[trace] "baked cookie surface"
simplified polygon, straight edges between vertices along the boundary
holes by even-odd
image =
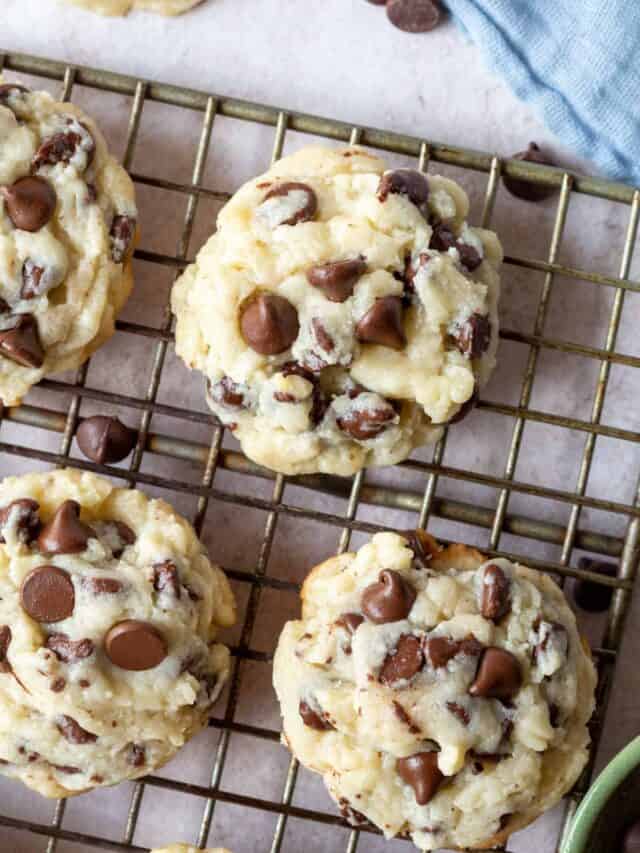
[[[281,704],[284,740],[301,763],[322,775],[329,792],[347,818],[356,825],[371,821],[389,837],[406,833],[421,850],[496,846],[559,801],[575,782],[587,760],[588,722],[594,706],[595,670],[579,636],[574,618],[559,587],[549,577],[503,559],[488,561],[476,550],[455,544],[442,550],[428,534],[419,532],[403,535],[380,533],[358,551],[330,559],[313,570],[302,588],[302,620],[289,622],[282,631],[274,663],[274,684]]]
[[[7,405],[18,404],[30,387],[46,375],[78,366],[113,334],[116,317],[129,295],[133,282],[130,257],[136,230],[137,215],[133,185],[128,175],[107,150],[106,143],[93,121],[72,104],[57,102],[44,92],[32,91],[0,79],[0,399]]]
[[[104,15],[113,16],[125,15],[132,11],[148,11],[170,16],[179,15],[200,4],[204,0],[66,0],[66,2]]]
[[[137,490],[114,488],[109,481],[89,473],[68,469],[4,479],[0,490],[0,773],[16,778],[45,796],[62,797],[143,775],[165,763],[193,735],[203,728],[230,670],[228,649],[215,641],[219,629],[234,623],[235,602],[224,574],[208,558],[192,527],[165,502],[150,499]]]
[[[469,410],[494,367],[498,336],[499,267],[503,253],[494,233],[467,226],[468,198],[460,187],[446,178],[405,169],[386,171],[384,161],[357,148],[333,150],[311,146],[277,162],[270,171],[244,185],[218,215],[217,230],[173,288],[172,303],[177,320],[175,348],[186,364],[206,375],[209,407],[235,434],[249,458],[285,474],[320,472],[349,475],[367,465],[389,465],[406,458],[415,447],[438,440],[444,424],[460,418]]]

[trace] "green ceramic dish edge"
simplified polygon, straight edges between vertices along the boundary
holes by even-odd
[[[632,741],[605,767],[587,793],[577,811],[560,853],[586,853],[592,829],[602,810],[611,796],[628,775],[640,765],[640,735]]]

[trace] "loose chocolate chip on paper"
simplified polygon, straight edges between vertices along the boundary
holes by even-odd
[[[511,581],[498,565],[490,564],[483,570],[481,592],[481,615],[485,618],[498,623],[511,609],[510,597]]]
[[[400,296],[389,295],[375,300],[373,305],[358,322],[356,326],[356,336],[360,342],[375,344],[398,350],[404,349],[406,342],[403,321],[403,302]]]
[[[44,526],[37,540],[37,546],[41,553],[51,555],[58,554],[79,553],[85,550],[89,539],[96,536],[95,531],[80,520],[80,506],[76,501],[66,500],[59,506],[52,519]]]
[[[48,565],[43,565],[35,568],[28,573],[21,584],[20,597],[23,609],[36,621],[46,623],[52,623],[64,620],[73,614],[75,602],[75,592],[69,573],[59,567]]]
[[[0,543],[5,543],[4,530],[10,519],[14,520],[17,538],[22,542],[28,544],[38,536],[41,526],[39,515],[39,505],[37,501],[26,498],[16,500],[0,510]]]
[[[97,735],[84,729],[76,720],[66,715],[62,715],[57,719],[56,726],[64,738],[71,743],[78,745],[82,745],[94,743],[98,740]]]
[[[420,752],[408,757],[396,760],[396,769],[402,780],[414,790],[416,801],[419,805],[426,805],[434,797],[444,778],[438,767],[437,758],[438,752]]]
[[[325,295],[330,301],[341,303],[345,301],[353,294],[354,287],[358,279],[367,271],[367,265],[363,256],[358,258],[331,262],[310,267],[307,271],[306,276],[311,285],[323,291]]]
[[[366,587],[362,594],[362,611],[367,619],[376,624],[382,624],[401,620],[407,617],[415,601],[416,593],[412,585],[397,572],[393,570],[383,570],[379,575],[378,581]]]
[[[469,693],[473,696],[506,700],[513,698],[521,687],[522,681],[522,673],[520,665],[516,657],[506,650],[496,647],[489,647],[484,650],[474,682],[469,689]]]
[[[526,201],[539,202],[552,196],[559,190],[555,187],[522,179],[504,176],[503,181],[506,188],[511,194]],[[552,166],[556,165],[551,157],[545,154],[535,142],[530,142],[527,149],[515,154],[512,159],[543,165]]]
[[[435,28],[440,21],[441,15],[439,6],[432,0],[387,0],[386,6],[389,19],[394,26],[408,33],[420,33],[427,32]]]
[[[275,355],[283,352],[293,344],[299,332],[299,324],[297,310],[288,300],[274,293],[258,293],[248,299],[240,309],[240,326],[244,339],[253,350],[264,355]]]
[[[576,603],[580,608],[588,612],[603,612],[607,610],[611,602],[613,591],[612,587],[605,586],[589,580],[580,579],[576,580],[573,591],[573,596]],[[617,577],[617,566],[613,563],[583,557],[579,559],[578,568],[582,571],[588,571],[600,574],[607,577]]]
[[[57,658],[64,663],[74,663],[87,658],[93,654],[94,648],[93,642],[88,638],[76,641],[70,639],[66,634],[60,633],[55,633],[48,636],[45,644],[47,648],[54,652]]]
[[[427,177],[420,171],[404,168],[385,172],[381,178],[377,192],[377,196],[380,202],[385,202],[389,195],[397,194],[406,196],[414,204],[422,209],[428,200],[429,192],[429,185]]]
[[[110,230],[111,252],[111,256],[114,263],[119,264],[123,262],[128,252],[134,237],[136,230],[136,219],[130,216],[119,214],[114,217]]]
[[[396,648],[393,652],[387,655],[380,670],[379,679],[381,683],[387,686],[393,686],[398,683],[412,679],[422,668],[424,661],[424,657],[420,640],[415,636],[408,634],[404,634],[398,640]]]
[[[285,182],[275,186],[265,195],[263,203],[278,199],[279,203],[269,205],[269,213],[268,217],[271,227],[277,227],[281,225],[294,226],[300,223],[313,220],[317,212],[318,203],[316,193],[309,185],[299,182]]]
[[[137,438],[137,433],[121,422],[117,417],[101,415],[95,415],[84,420],[77,431],[76,436],[79,448],[87,458],[99,464],[109,464],[121,461],[128,456],[135,445]]]
[[[319,713],[312,708],[306,701],[300,701],[299,706],[299,713],[305,725],[316,730],[321,731],[331,730],[335,727]]]
[[[41,367],[44,361],[44,351],[41,344],[36,319],[30,314],[22,314],[17,316],[15,324],[10,328],[0,331],[0,354],[24,367],[37,368]]]
[[[116,624],[110,628],[105,638],[104,645],[106,654],[113,664],[128,671],[144,671],[158,666],[167,656],[167,644],[164,638],[154,626],[146,622],[135,620],[125,620]]]
[[[4,198],[7,213],[14,226],[18,229],[30,232],[36,232],[40,230],[49,222],[53,215],[56,207],[57,199],[56,193],[51,184],[44,178],[37,176],[28,176],[20,179],[10,186],[0,188],[0,193]]]

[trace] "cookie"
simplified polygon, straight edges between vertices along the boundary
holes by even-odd
[[[134,10],[153,12],[168,16],[179,15],[191,9],[204,0],[66,0],[72,4],[105,15],[112,16],[125,15]]]
[[[223,571],[210,562],[192,527],[165,502],[148,498],[137,490],[114,488],[108,480],[89,473],[68,469],[5,479],[0,485],[0,772],[49,797],[63,797],[144,775],[167,762],[190,737],[206,726],[211,709],[229,674],[228,648],[215,641],[219,629],[234,623],[235,603]]]
[[[373,823],[388,837],[406,835],[422,850],[494,847],[558,802],[577,779],[588,758],[588,722],[594,707],[595,669],[577,631],[576,622],[559,587],[547,576],[503,559],[488,560],[474,549],[455,544],[443,549],[427,534],[421,531],[404,534],[379,533],[357,552],[334,557],[311,571],[302,589],[302,619],[285,624],[274,660],[274,683],[282,709],[284,741],[303,765],[319,773],[342,812],[354,825]]]
[[[3,82],[0,77],[0,399],[7,405],[17,405],[30,387],[49,374],[79,366],[113,334],[116,317],[129,296],[133,282],[131,260],[137,217],[133,184],[124,170],[108,152],[104,139],[92,120],[74,105],[57,102],[44,92],[31,92],[17,84]]]
[[[445,425],[466,415],[494,367],[498,336],[499,267],[503,253],[495,234],[467,225],[468,197],[458,185],[446,178],[405,169],[386,171],[384,161],[357,148],[333,150],[311,146],[279,161],[270,171],[244,185],[218,215],[217,230],[173,288],[172,303],[176,319],[176,350],[188,366],[206,375],[209,406],[239,440],[247,457],[284,474],[319,472],[349,475],[367,465],[390,465],[407,457],[415,447],[438,440]]]

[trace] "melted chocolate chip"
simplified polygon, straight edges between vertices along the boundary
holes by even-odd
[[[24,579],[21,585],[20,594],[21,605],[31,618],[39,622],[50,623],[61,621],[72,615],[75,603],[75,592],[69,573],[57,566],[45,565],[32,569]]]
[[[354,259],[331,262],[310,267],[307,271],[306,276],[310,284],[321,290],[330,301],[341,303],[350,297],[358,280],[367,270],[366,260],[361,256]]]
[[[385,404],[370,409],[364,408],[356,408],[336,419],[337,427],[353,438],[364,441],[374,438],[390,426],[396,417],[396,411],[391,404],[385,401]]]
[[[86,167],[91,163],[95,150],[95,144],[89,131],[85,125],[76,122],[72,119],[67,120],[68,130],[57,133],[43,142],[36,153],[32,161],[32,171],[34,172],[45,166],[54,166],[59,163],[68,165],[80,148],[86,155]],[[72,129],[74,124],[81,132]]]
[[[245,404],[244,395],[239,385],[234,382],[229,376],[225,376],[210,387],[210,393],[214,401],[230,408],[244,408]]]
[[[166,560],[153,566],[153,588],[158,592],[165,592],[178,598],[180,597],[180,584],[177,567],[171,560]]]
[[[511,582],[504,572],[498,565],[490,564],[483,570],[481,592],[481,615],[485,618],[497,623],[511,610],[510,596]]]
[[[433,668],[441,668],[447,665],[450,660],[456,656],[462,654],[475,657],[480,657],[484,647],[472,634],[462,640],[455,640],[446,636],[431,637],[425,641],[424,647],[427,660]]]
[[[40,341],[36,319],[30,314],[22,314],[17,316],[15,324],[10,328],[0,331],[0,354],[24,367],[37,368],[41,367],[44,361],[44,352]]]
[[[137,433],[122,423],[117,417],[101,415],[95,415],[84,420],[78,429],[76,435],[79,448],[87,458],[99,464],[109,464],[121,461],[127,457],[135,445],[137,438]]]
[[[404,331],[403,316],[403,303],[401,297],[392,295],[376,299],[373,305],[356,324],[356,336],[359,341],[387,347],[397,350],[403,349],[407,343]]]
[[[470,716],[468,710],[458,703],[451,701],[446,701],[446,707],[464,726],[468,726],[470,721]]]
[[[154,626],[146,622],[135,620],[124,620],[111,627],[106,635],[104,643],[105,652],[112,663],[120,668],[130,671],[144,671],[158,666],[167,656],[167,644],[164,638]]]
[[[82,586],[95,596],[115,594],[121,592],[124,588],[122,582],[115,578],[103,577],[85,577],[82,581]]]
[[[377,624],[382,624],[401,620],[407,617],[417,596],[413,586],[397,572],[392,570],[383,570],[379,575],[378,581],[366,587],[362,594],[362,611],[368,620]]]
[[[379,679],[381,683],[387,686],[393,686],[401,682],[410,680],[422,669],[424,658],[420,640],[415,636],[408,634],[403,634],[398,640],[396,648],[393,652],[387,655],[380,670]]]
[[[144,747],[134,743],[128,745],[126,759],[128,764],[135,767],[141,767],[145,765],[146,761],[146,752]]]
[[[522,682],[522,673],[520,665],[516,657],[506,650],[496,647],[488,647],[483,652],[475,679],[468,692],[473,696],[506,700],[512,699],[520,689]]]
[[[50,634],[45,643],[47,648],[54,652],[57,658],[64,663],[74,663],[87,658],[93,654],[94,648],[93,642],[87,638],[76,641],[71,640],[66,634],[60,633]]]
[[[506,189],[513,195],[523,200],[537,202],[553,196],[558,191],[556,187],[531,182],[527,180],[505,176],[503,180]],[[544,165],[556,165],[548,155],[544,154],[535,142],[531,142],[526,150],[513,155],[512,159]]]
[[[110,230],[111,256],[114,263],[119,264],[123,262],[128,253],[136,231],[136,218],[121,214],[114,216]]]
[[[17,180],[12,186],[0,188],[0,193],[4,198],[8,216],[16,228],[29,232],[36,232],[42,229],[50,220],[55,212],[57,197],[54,189],[46,179],[38,176],[28,176]]]
[[[453,345],[466,357],[472,359],[480,358],[488,349],[491,341],[491,324],[488,316],[474,313],[462,323],[456,325],[452,333],[451,338]]]
[[[269,225],[274,228],[282,225],[293,226],[314,219],[318,206],[317,197],[314,191],[309,185],[299,182],[286,182],[277,185],[268,191],[264,198],[263,203],[275,199],[281,199],[282,203],[278,205],[270,205]]]
[[[444,776],[438,768],[437,757],[437,752],[420,752],[406,758],[396,760],[396,769],[401,779],[414,790],[416,802],[423,806],[430,802],[435,795],[443,780]]]
[[[274,293],[256,293],[246,301],[240,310],[240,328],[245,341],[255,351],[264,355],[275,355],[283,352],[290,347],[298,336],[299,326],[297,310],[288,300]]]
[[[576,579],[573,591],[573,597],[577,605],[582,609],[588,612],[603,612],[607,610],[611,603],[614,588],[599,584],[590,580]],[[617,577],[617,567],[614,563],[583,557],[579,559],[578,568],[582,571],[588,571],[600,574],[607,577]]]
[[[79,553],[85,550],[90,538],[95,538],[95,531],[80,520],[80,506],[76,501],[66,500],[59,506],[52,519],[44,526],[37,540],[37,546],[41,553],[49,555],[75,553]]]
[[[416,170],[406,169],[397,169],[397,170],[385,172],[382,177],[379,184],[377,194],[379,201],[384,203],[390,194],[399,194],[405,196],[416,206],[423,208],[428,200],[429,192],[428,178],[422,173]]]
[[[58,730],[66,740],[73,744],[80,745],[95,743],[98,739],[97,735],[86,730],[72,717],[66,715],[62,715],[57,719],[56,726]]]
[[[24,498],[15,500],[0,510],[0,543],[5,543],[4,529],[11,520],[15,525],[15,532],[18,540],[26,544],[30,543],[38,536],[41,526],[39,515],[39,505],[37,501],[30,499]]]
[[[322,712],[318,712],[311,707],[306,701],[300,701],[299,706],[299,713],[305,725],[319,731],[331,730],[335,728],[322,714]]]

